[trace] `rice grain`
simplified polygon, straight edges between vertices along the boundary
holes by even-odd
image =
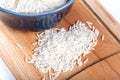
[[[77,21],[74,25],[70,27],[68,31],[63,28],[57,29],[57,28],[44,31],[44,32],[37,34],[38,40],[37,45],[38,43],[38,47],[34,49],[34,53],[31,57],[30,63],[34,63],[35,67],[42,73],[49,73],[49,78],[50,80],[54,80],[57,76],[58,77],[61,72],[66,72],[74,69],[74,65],[78,64],[78,66],[82,66],[82,64],[84,64],[89,60],[87,59],[83,62],[82,63],[81,57],[84,57],[85,55],[89,54],[91,50],[94,50],[94,48],[97,44],[98,40],[97,39],[99,35],[99,31],[94,27],[94,29],[89,29],[87,25],[86,27],[86,24],[79,21]],[[83,54],[84,56],[82,56]]]

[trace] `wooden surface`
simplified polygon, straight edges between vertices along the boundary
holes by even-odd
[[[23,32],[12,29],[5,25],[1,22],[0,23],[0,57],[2,57],[2,58],[13,73],[17,79],[18,80],[39,80],[42,78],[42,74],[38,72],[32,64],[29,64],[25,62],[25,57],[30,55],[34,53],[33,52],[34,46],[30,45],[33,43],[31,42],[35,42],[36,38],[35,34],[38,32]],[[76,0],[72,8],[72,9],[68,15],[63,19],[62,20],[56,27],[63,27],[68,28],[68,26],[73,25],[76,20],[80,20],[80,21],[84,22],[88,21],[93,22],[94,26],[98,29],[99,29],[100,33],[98,45],[95,47],[95,51],[92,51],[89,55],[85,56],[90,60],[88,62],[81,67],[75,67],[74,70],[64,73],[63,73],[55,80],[64,80],[69,79],[77,74],[81,71],[102,60],[119,52],[120,50],[120,45],[118,41],[105,26],[100,23],[102,22],[98,20],[95,15],[94,16],[82,1]],[[101,40],[101,36],[104,35],[105,35],[105,40],[103,41]],[[23,48],[19,48],[17,45],[17,44],[21,46]]]
[[[100,62],[96,64],[81,72],[77,75],[70,79],[71,80],[120,80],[120,53],[119,53],[115,55]]]

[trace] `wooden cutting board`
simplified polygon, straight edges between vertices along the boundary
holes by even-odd
[[[92,66],[81,72],[69,80],[120,80],[120,53],[119,53],[115,55],[100,62]]]
[[[18,31],[9,27],[5,25],[1,22],[0,23],[0,55],[7,65],[12,72],[15,76],[17,80],[39,80],[42,78],[42,74],[36,70],[34,66],[25,62],[25,57],[30,55],[33,54],[33,49],[36,47],[31,44],[36,41],[36,36],[37,32],[24,32]],[[76,20],[80,20],[80,21],[84,22],[88,21],[93,22],[94,26],[100,31],[100,35],[98,39],[99,39],[98,45],[95,47],[95,51],[92,51],[89,55],[85,56],[90,60],[88,62],[81,67],[75,67],[74,70],[65,73],[61,73],[61,75],[55,80],[65,80],[70,78],[86,68],[87,68],[92,65],[102,60],[119,52],[120,50],[120,46],[119,42],[111,32],[105,25],[101,23],[101,21],[97,18],[96,17],[92,12],[86,5],[83,1],[84,0],[76,0],[72,8],[72,9],[67,16],[63,19],[62,20],[56,27],[61,27],[68,28],[68,26],[73,25]],[[101,36],[104,35],[105,35],[105,40],[103,41],[101,40]],[[19,44],[22,47],[18,47]]]

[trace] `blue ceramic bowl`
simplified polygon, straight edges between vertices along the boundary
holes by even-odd
[[[48,12],[36,14],[28,14],[18,13],[7,10],[0,7],[0,19],[2,22],[10,27],[20,30],[26,30],[35,31],[39,31],[49,29],[56,25],[70,10],[72,5],[75,0],[68,0],[68,2],[63,6],[59,8]]]

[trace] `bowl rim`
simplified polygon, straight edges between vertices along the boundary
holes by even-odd
[[[54,10],[48,11],[50,12],[38,13],[29,14],[25,13],[19,13],[5,9],[1,7],[0,6],[0,11],[1,11],[8,14],[12,15],[17,16],[29,17],[42,16],[50,15],[51,14],[56,13],[64,9],[72,4],[75,0],[69,0],[66,4],[61,7],[58,8]]]

